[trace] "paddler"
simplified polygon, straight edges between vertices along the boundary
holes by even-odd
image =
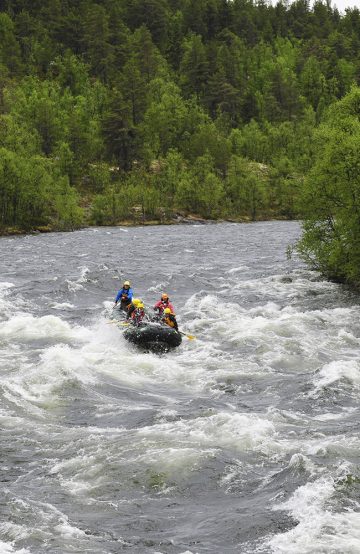
[[[115,301],[114,308],[116,307],[119,301],[120,301],[120,309],[122,310],[126,310],[127,306],[131,304],[133,296],[133,291],[131,287],[130,289],[130,281],[126,280],[125,282],[124,280],[123,286],[118,292]]]
[[[128,304],[126,308],[127,312],[126,318],[127,320],[131,318],[132,314],[134,311],[138,306],[138,305],[142,303],[142,300],[141,300],[137,298],[133,298],[130,304]]]
[[[142,322],[146,315],[143,302],[139,299],[131,313],[131,321],[134,325],[139,326]]]
[[[163,316],[161,320],[164,323],[177,331],[178,331],[178,326],[175,315],[171,310],[169,307],[166,307],[163,312]]]
[[[165,309],[169,308],[172,314],[175,315],[175,312],[174,307],[170,301],[167,293],[162,293],[161,298],[156,304],[155,304],[153,309],[160,315],[162,315]]]

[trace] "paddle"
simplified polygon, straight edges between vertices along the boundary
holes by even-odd
[[[180,334],[185,336],[190,340],[195,340],[196,338],[195,336],[188,334],[185,333],[181,331],[178,331]]]

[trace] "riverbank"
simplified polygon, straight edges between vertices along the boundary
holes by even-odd
[[[195,214],[182,215],[180,214],[175,214],[174,217],[165,219],[127,219],[118,221],[111,226],[124,227],[147,226],[172,225],[185,225],[198,224],[207,225],[227,222],[236,223],[248,223],[252,222],[251,218],[245,216],[237,218],[215,219],[206,219]],[[70,232],[78,229],[72,228],[59,228],[54,225],[36,226],[30,229],[23,229],[14,226],[4,227],[0,230],[0,236],[13,236],[31,234],[39,234],[55,232]],[[255,221],[284,220],[288,218],[280,217],[260,217]],[[106,227],[109,225],[95,225],[85,224],[79,228],[100,227]]]

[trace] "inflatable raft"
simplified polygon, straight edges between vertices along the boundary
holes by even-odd
[[[130,342],[139,346],[150,349],[162,349],[167,350],[178,346],[182,343],[182,338],[181,334],[171,327],[155,322],[147,322],[136,326],[130,324],[123,333],[124,338]]]

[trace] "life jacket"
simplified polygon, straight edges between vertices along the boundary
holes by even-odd
[[[173,328],[175,327],[175,324],[172,318],[171,317],[172,314],[168,315],[166,315],[163,319],[164,323],[165,323],[169,326]],[[172,317],[174,317],[173,315]]]
[[[131,316],[131,318],[134,323],[137,324],[141,323],[145,315],[145,311],[141,308],[136,308],[132,311]]]
[[[121,301],[121,305],[124,306],[130,303],[133,297],[133,291],[131,288],[127,289],[124,289],[124,287],[118,291],[115,301],[116,303],[120,301]]]
[[[162,312],[163,314],[164,309],[168,307],[170,308],[173,313],[175,313],[174,310],[174,308],[170,301],[164,302],[166,301],[160,300],[155,304],[154,308],[159,310],[161,314]]]
[[[121,292],[121,300],[127,300],[129,295],[130,289],[122,289]]]

